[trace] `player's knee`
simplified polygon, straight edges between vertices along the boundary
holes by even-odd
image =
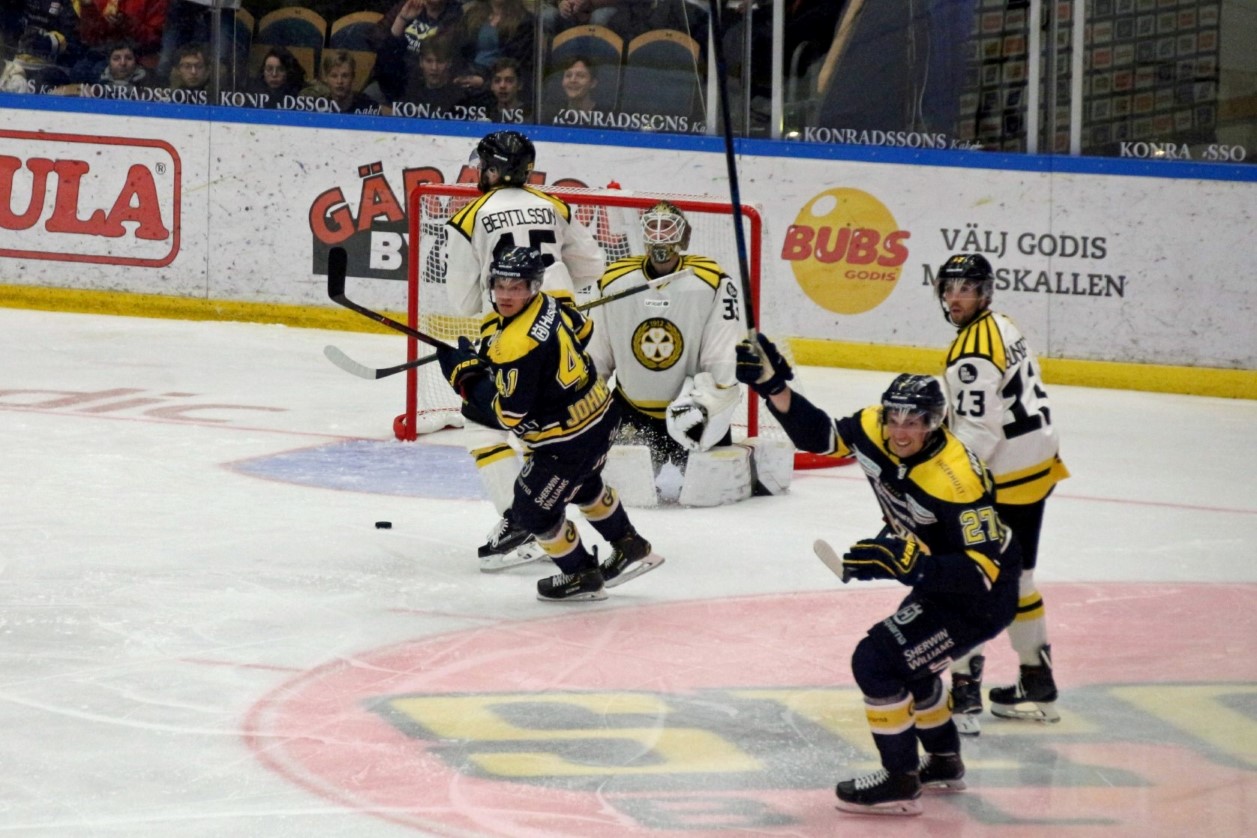
[[[897,695],[905,689],[902,677],[897,671],[889,655],[878,642],[867,636],[857,644],[852,656],[852,673],[857,684],[865,696],[874,697],[884,697]]]

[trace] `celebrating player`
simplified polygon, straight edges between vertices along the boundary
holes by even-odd
[[[838,809],[854,812],[907,815],[919,813],[921,788],[964,789],[959,737],[940,672],[956,657],[1002,631],[1015,616],[1020,559],[1015,537],[996,512],[991,472],[942,425],[946,403],[942,389],[933,377],[906,374],[896,377],[877,404],[840,419],[830,417],[788,386],[794,372],[769,340],[761,334],[738,345],[737,376],[763,397],[796,446],[803,450],[836,455],[854,454],[864,470],[887,524],[877,536],[853,545],[836,568],[837,558],[819,541],[816,552],[845,579],[894,579],[912,588],[895,614],[872,627],[856,647],[851,660],[854,677],[863,694],[866,714],[883,767],[878,772],[837,783]]]
[[[1043,600],[1036,587],[1034,576],[1045,504],[1056,483],[1070,476],[1059,456],[1059,441],[1036,356],[1015,324],[1008,317],[990,309],[995,277],[989,261],[980,254],[959,253],[950,257],[936,273],[935,289],[947,320],[959,330],[947,354],[945,380],[949,406],[948,427],[995,475],[996,508],[1002,520],[1016,533],[1023,555],[1017,616],[1007,633],[1021,663],[1017,685],[989,690],[994,716],[1052,722],[1059,721]],[[952,665],[953,710],[962,733],[978,735],[984,658],[981,645]]]
[[[691,479],[682,490],[682,497],[710,496],[715,503],[739,499],[734,474],[716,475],[722,462],[736,469],[735,458],[708,458],[714,469],[685,469],[689,458],[730,443],[730,425],[741,397],[735,374],[735,346],[746,331],[739,287],[712,258],[685,254],[691,234],[690,222],[676,206],[663,200],[643,213],[641,223],[646,254],[613,261],[599,282],[603,297],[646,286],[648,290],[593,310],[592,317],[597,325],[589,349],[600,374],[609,380],[615,374],[614,396],[622,407],[621,441],[644,443],[649,450],[654,472],[632,480],[653,490],[654,477],[665,462],[672,462]],[[749,469],[742,467],[748,481],[745,494],[749,495]]]
[[[480,316],[493,312],[487,295],[489,271],[494,258],[516,246],[530,247],[538,252],[545,268],[543,289],[548,293],[572,299],[574,291],[596,283],[605,265],[605,256],[588,230],[574,219],[571,207],[558,198],[526,184],[535,162],[535,146],[522,134],[515,131],[497,131],[486,135],[478,144],[472,159],[479,164],[478,187],[483,194],[458,212],[446,223],[446,285],[453,311],[465,316]],[[505,434],[473,428],[466,435],[465,442],[475,462],[478,473],[500,515],[512,502],[519,461]],[[481,570],[492,571],[542,557],[532,544],[522,543],[517,551],[500,550],[501,536],[511,534],[500,521],[489,541],[480,550]]]
[[[513,499],[502,520],[518,543],[532,537],[563,573],[538,581],[538,599],[549,601],[581,601],[606,599],[605,587],[617,585],[653,569],[664,561],[635,530],[614,489],[603,482],[601,473],[618,421],[618,408],[583,347],[594,325],[573,307],[542,291],[544,266],[541,254],[531,248],[509,247],[491,262],[488,285],[493,314],[486,316],[481,332],[480,355],[465,337],[458,349],[438,349],[441,367],[451,385],[484,422],[512,431],[525,449],[526,466],[515,481]],[[595,553],[585,548],[574,524],[566,519],[565,507],[575,503],[595,530],[610,543],[614,551],[600,569]]]

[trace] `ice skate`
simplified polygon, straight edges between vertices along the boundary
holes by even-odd
[[[871,774],[839,782],[836,788],[839,810],[853,813],[908,816],[921,814],[922,810],[919,800],[921,793],[921,783],[916,773],[896,774],[883,768]]]
[[[597,566],[568,574],[559,574],[537,581],[537,598],[542,601],[565,602],[579,602],[605,600],[607,596],[602,576]]]
[[[506,553],[485,555],[480,555],[480,573],[494,573],[512,567],[548,559],[548,555],[530,535],[530,540],[513,550]]]
[[[983,709],[981,694],[981,685],[985,656],[975,655],[969,661],[969,675],[953,672],[951,689],[952,717],[959,732],[964,735],[977,736],[981,733],[979,717]]]
[[[607,587],[614,587],[646,573],[664,563],[664,557],[652,552],[651,544],[631,529],[626,536],[612,543],[613,553],[601,566],[602,577]]]
[[[534,535],[515,523],[511,511],[507,511],[488,533],[486,543],[478,547],[478,556],[482,559],[491,556],[502,555],[512,552],[518,547],[534,539]]]
[[[923,790],[948,791],[959,791],[967,788],[964,781],[965,767],[959,754],[924,754],[921,759],[918,772],[918,777]]]
[[[1032,666],[1020,665],[1020,676],[1015,686],[990,689],[989,696],[993,715],[1003,718],[1053,723],[1061,720],[1055,706],[1058,694],[1052,673],[1050,646],[1045,645],[1038,651],[1042,665]]]

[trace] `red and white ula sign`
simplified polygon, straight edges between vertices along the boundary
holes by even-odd
[[[170,143],[160,140],[0,130],[0,257],[151,267],[170,265],[179,251],[181,170],[180,158]]]

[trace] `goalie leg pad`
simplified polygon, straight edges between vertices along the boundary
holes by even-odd
[[[752,483],[750,450],[742,445],[716,447],[706,452],[692,452],[688,458],[680,498],[681,505],[699,507],[711,507],[738,502],[751,496]]]
[[[757,494],[779,495],[787,492],[791,482],[794,468],[794,448],[788,441],[759,437],[752,437],[739,444],[750,450],[754,481],[754,489]]]
[[[514,501],[515,482],[520,470],[520,463],[515,451],[504,439],[502,434],[495,434],[500,440],[486,443],[483,438],[468,442],[468,449],[474,460],[481,481],[499,514],[504,514]]]
[[[617,444],[610,447],[602,474],[605,485],[614,486],[622,505],[638,508],[656,507],[658,503],[651,452],[649,446],[638,444],[621,445]]]

